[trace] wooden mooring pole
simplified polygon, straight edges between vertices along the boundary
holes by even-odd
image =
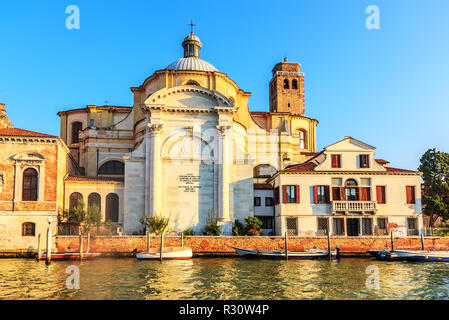
[[[79,236],[79,259],[82,260],[83,258],[83,237],[81,233]]]
[[[163,259],[162,255],[163,251],[163,248],[164,234],[165,233],[161,232],[160,250],[160,261],[161,263]]]
[[[421,243],[422,251],[425,251],[424,238],[424,236],[422,232],[421,235]]]
[[[331,238],[329,230],[327,230],[328,240],[328,258],[330,262],[332,259],[331,244]]]
[[[41,259],[41,234],[39,234],[38,237],[38,241],[37,256],[37,261],[40,261]]]
[[[288,260],[288,232],[285,232],[285,260]]]
[[[89,253],[90,247],[90,232],[88,232],[87,237],[87,244],[86,253]]]
[[[391,231],[391,251],[394,251],[394,238],[393,231]]]
[[[148,231],[147,236],[147,240],[146,238],[147,242],[147,251],[149,254],[150,250],[150,234]]]
[[[51,250],[52,240],[51,229],[51,225],[49,222],[49,225],[47,229],[47,235],[46,252],[46,263],[49,264],[51,263]]]
[[[184,247],[184,235],[182,231],[181,236],[181,247]]]

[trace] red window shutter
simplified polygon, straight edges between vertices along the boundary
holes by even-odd
[[[300,192],[299,185],[296,185],[296,203],[298,203],[299,205],[300,201]]]
[[[407,186],[406,189],[407,204],[415,204],[415,193],[414,186]]]
[[[332,168],[336,168],[336,155],[331,155],[331,166]]]
[[[367,200],[365,201],[371,201],[371,188],[367,187],[366,188],[366,198]]]
[[[333,187],[332,190],[332,200],[337,201],[341,200],[340,195],[341,197],[340,188],[338,187]]]
[[[383,186],[376,186],[376,199],[378,203],[382,204],[386,203],[385,191],[385,187]]]
[[[344,201],[345,199],[346,201],[346,191],[344,187],[340,187],[340,200]]]
[[[287,203],[287,186],[285,185],[282,186],[283,194],[283,203]]]
[[[318,194],[317,187],[319,187],[315,185],[313,188],[314,188],[314,203],[317,204],[318,202]]]
[[[329,186],[325,186],[325,203],[330,203],[330,188]]]

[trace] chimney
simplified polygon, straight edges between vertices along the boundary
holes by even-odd
[[[7,128],[12,128],[13,126],[13,125],[9,120],[6,114],[6,110],[5,105],[6,104],[0,103],[0,129]]]

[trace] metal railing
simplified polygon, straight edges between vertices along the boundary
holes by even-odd
[[[332,201],[332,211],[343,211],[347,212],[352,211],[376,211],[377,209],[377,203],[374,201]]]
[[[444,237],[449,237],[449,228],[439,227],[436,227],[432,228],[423,228],[423,235],[425,236]]]

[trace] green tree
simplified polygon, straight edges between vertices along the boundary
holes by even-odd
[[[232,231],[234,236],[241,236],[245,234],[244,226],[242,222],[239,220],[235,220]]]
[[[430,219],[430,224],[432,227],[439,216],[444,220],[449,219],[449,154],[447,153],[437,151],[433,148],[426,151],[421,158],[421,164],[418,169],[423,173],[422,177],[423,181],[423,196],[424,214],[428,215]]]
[[[139,221],[147,228],[145,229],[149,230],[157,235],[159,235],[162,233],[167,231],[169,226],[169,218],[161,216],[162,215],[155,215],[149,218],[145,216]]]
[[[86,214],[83,226],[85,232],[89,232],[92,226],[93,227],[97,227],[97,232],[99,232],[99,229],[102,224],[102,215],[98,205],[94,204],[93,204],[88,207],[87,214]]]

